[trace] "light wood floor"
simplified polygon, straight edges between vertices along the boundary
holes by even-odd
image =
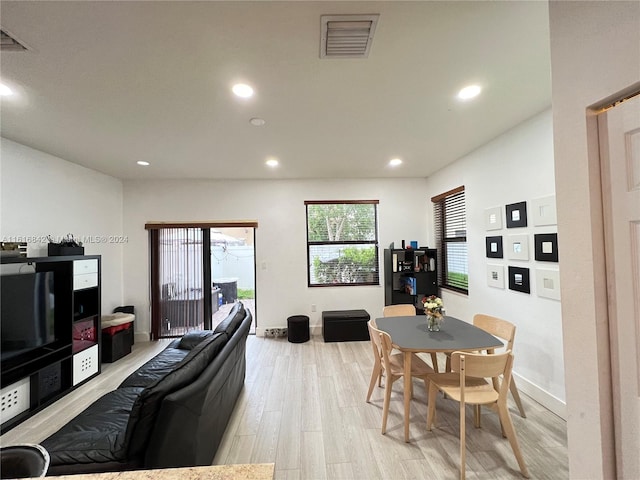
[[[245,386],[213,463],[220,464],[276,462],[276,479],[454,479],[459,477],[458,408],[455,402],[439,397],[436,427],[431,433],[426,430],[426,395],[422,381],[415,381],[411,420],[411,444],[403,441],[401,380],[395,383],[386,436],[380,435],[383,389],[376,388],[368,405],[365,400],[372,364],[372,354],[369,342],[324,343],[319,336],[304,344],[293,344],[282,338],[263,338],[250,336],[247,345],[248,368]],[[132,354],[113,364],[107,364],[102,375],[1,437],[0,442],[4,445],[21,442],[38,443],[56,430],[106,391],[116,387],[126,375],[165,346],[153,343],[136,345]],[[532,479],[568,479],[566,426],[564,421],[522,394],[528,417],[524,419],[518,416],[514,405],[510,405],[512,417]],[[471,411],[468,416],[467,457],[467,479],[522,478],[507,440],[502,437],[496,413],[484,411],[482,429],[473,429]]]

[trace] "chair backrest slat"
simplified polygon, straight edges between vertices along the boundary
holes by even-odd
[[[452,370],[460,372],[460,359],[463,355],[465,359],[465,373],[467,377],[482,378],[498,377],[504,374],[506,365],[511,352],[507,351],[502,353],[487,355],[483,354],[459,352],[454,352],[451,357],[452,361]]]
[[[383,308],[383,317],[405,316],[409,316],[416,315],[416,309],[414,305],[408,304],[398,304],[394,305],[388,305]]]
[[[382,357],[386,369],[389,362],[389,356],[392,348],[390,335],[376,328],[373,321],[369,320],[367,324],[368,326],[370,338],[374,347],[374,354],[377,354],[381,359]]]
[[[493,316],[482,314],[476,314],[473,319],[473,324],[478,327],[494,336],[506,341],[505,350],[513,350],[513,346],[516,328],[514,324],[505,320]]]

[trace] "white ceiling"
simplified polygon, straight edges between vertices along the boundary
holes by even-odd
[[[521,122],[551,105],[548,12],[546,1],[476,2],[387,1],[383,2],[165,1],[117,2],[1,1],[0,26],[33,49],[26,53],[1,52],[1,81],[14,89],[15,95],[1,98],[1,133],[4,137],[119,178],[318,178],[425,177]],[[381,14],[368,59],[320,59],[320,15],[341,13]],[[479,98],[463,103],[454,98],[458,90],[469,83],[479,83],[484,89]],[[257,94],[250,100],[239,100],[231,94],[230,87],[239,80],[252,84]],[[274,170],[263,165],[268,156],[278,157],[281,166]],[[393,156],[404,159],[402,167],[392,169],[386,165]],[[251,116],[266,119],[266,126],[254,127],[248,123]],[[138,159],[152,163],[148,168],[135,165]]]

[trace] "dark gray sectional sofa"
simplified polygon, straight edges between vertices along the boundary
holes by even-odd
[[[240,303],[236,303],[227,317],[214,331],[191,332],[174,341],[164,350],[125,379],[117,389],[104,395],[58,431],[41,443],[49,452],[51,459],[48,475],[205,465],[211,464],[244,383],[246,367],[246,341],[252,320],[251,313]]]

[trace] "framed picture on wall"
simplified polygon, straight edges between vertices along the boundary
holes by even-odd
[[[498,230],[502,229],[502,211],[501,207],[494,207],[492,208],[485,209],[485,228],[487,231],[494,230]]]
[[[492,236],[490,237],[486,237],[486,257],[491,258],[503,258],[503,251],[502,236]]]
[[[555,225],[557,224],[556,205],[556,198],[554,194],[550,196],[538,198],[531,201],[531,212],[532,222],[534,226],[540,226]]]
[[[560,283],[559,270],[555,269],[536,269],[536,290],[538,296],[556,300],[560,300]]]
[[[527,216],[526,201],[516,203],[507,205],[506,206],[506,227],[510,228],[527,227]]]
[[[487,285],[491,287],[503,289],[505,285],[504,280],[504,266],[495,264],[488,264],[486,272],[487,272]]]
[[[557,233],[549,233],[545,234],[534,234],[535,252],[535,260],[539,261],[554,262],[558,262]]]
[[[529,269],[520,267],[508,266],[509,285],[509,289],[520,292],[530,294],[530,278]]]
[[[528,235],[509,235],[507,238],[507,258],[514,260],[529,260],[529,252]]]

